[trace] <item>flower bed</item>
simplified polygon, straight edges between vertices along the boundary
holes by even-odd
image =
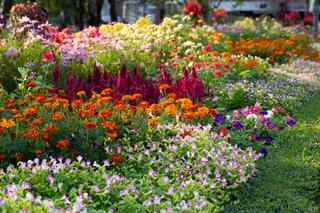
[[[225,204],[230,201],[232,193],[253,177],[256,170],[256,162],[261,156],[268,157],[268,147],[274,143],[278,131],[294,126],[296,122],[290,113],[300,103],[309,99],[308,93],[318,92],[318,85],[291,79],[305,67],[312,67],[313,80],[317,80],[319,53],[309,38],[287,27],[283,28],[273,21],[266,20],[262,21],[263,26],[272,26],[278,30],[274,33],[251,27],[233,31],[241,22],[226,27],[224,32],[217,32],[214,27],[201,24],[200,5],[188,4],[187,16],[167,17],[160,25],[153,25],[149,17],[141,18],[134,24],[116,23],[90,28],[74,33],[69,28],[59,31],[48,23],[40,25],[26,17],[19,18],[16,27],[5,29],[0,49],[0,167],[0,210],[8,212],[24,211],[73,212],[105,210],[111,212],[133,212],[222,211]],[[223,10],[216,10],[215,19],[222,18],[221,23],[228,17]],[[292,64],[274,66],[272,62],[282,62],[293,61]]]

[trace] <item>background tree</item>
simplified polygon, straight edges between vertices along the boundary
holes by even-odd
[[[87,25],[92,26],[97,26],[102,22],[101,19],[101,12],[103,5],[103,0],[88,0],[87,5],[88,10],[87,17]]]

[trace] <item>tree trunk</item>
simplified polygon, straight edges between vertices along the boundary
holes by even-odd
[[[108,0],[108,1],[110,5],[110,17],[112,22],[117,22],[117,11],[116,4],[116,0]]]
[[[164,17],[165,13],[165,0],[160,0],[156,2],[156,23],[161,23]]]
[[[98,26],[101,22],[101,12],[103,4],[103,0],[88,0],[88,12],[87,21],[87,25],[94,26]]]
[[[12,8],[12,0],[4,0],[2,13],[4,17],[4,23],[6,26],[6,23],[9,17],[11,6]]]
[[[84,27],[84,20],[85,16],[84,18],[85,12],[85,1],[73,0],[73,4],[75,5],[75,8],[77,12],[74,14],[75,18],[75,21],[74,19],[76,26],[80,29],[78,30],[82,30]]]

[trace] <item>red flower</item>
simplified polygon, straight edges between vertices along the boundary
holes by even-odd
[[[205,45],[207,46],[203,46],[202,50],[204,51],[202,52],[212,52],[212,47],[209,45]]]
[[[214,72],[214,76],[222,76],[223,74],[224,73],[220,70],[215,70]]]
[[[54,55],[52,51],[51,52],[45,53],[42,54],[42,58],[43,62],[46,62],[54,60]]]
[[[63,150],[63,149],[71,147],[71,145],[67,139],[63,139],[59,141],[58,142],[56,145],[57,148],[61,150]]]
[[[111,157],[111,161],[114,162],[120,163],[120,164],[124,162],[124,160],[120,155],[116,153],[117,154],[113,154]]]
[[[226,64],[221,67],[225,70],[229,70],[230,68],[230,66]]]
[[[202,7],[199,3],[195,2],[193,2],[189,1],[184,4],[184,8],[183,10],[186,15],[197,16],[201,14]]]

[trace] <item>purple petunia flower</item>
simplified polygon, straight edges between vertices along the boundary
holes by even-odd
[[[214,122],[219,124],[224,122],[226,118],[226,116],[222,114],[217,114],[214,118]]]
[[[231,125],[232,125],[233,128],[238,129],[242,129],[243,127],[242,123],[239,121],[233,121]]]
[[[290,126],[291,127],[295,125],[296,123],[297,122],[293,119],[291,118],[286,121],[286,125]]]
[[[17,55],[19,52],[18,51],[15,47],[11,47],[3,54],[6,56],[10,56]]]
[[[264,155],[265,156],[269,155],[268,154],[268,152],[267,148],[263,147],[262,149],[261,147],[260,153]]]

